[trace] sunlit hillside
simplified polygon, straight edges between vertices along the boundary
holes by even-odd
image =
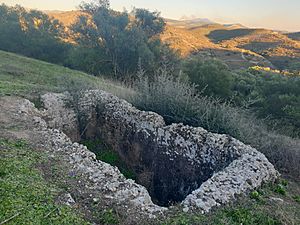
[[[83,14],[82,12],[78,11],[59,11],[47,11],[46,13],[51,17],[52,17],[59,20],[61,22],[66,26],[68,27],[69,26],[76,22],[77,17]]]
[[[182,56],[186,56],[190,54],[198,54],[204,57],[210,57],[220,59],[229,65],[232,69],[246,68],[257,65],[277,69],[284,69],[292,63],[300,59],[300,42],[297,38],[297,33],[287,35],[265,29],[249,29],[240,24],[227,24],[210,23],[202,19],[188,20],[175,20],[165,19],[167,25],[164,32],[160,36],[162,41],[169,44],[172,48],[178,50]],[[76,19],[81,13],[78,11],[70,11],[68,12],[48,12],[49,15],[59,20],[67,27],[74,23]]]

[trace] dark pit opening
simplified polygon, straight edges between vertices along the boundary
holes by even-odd
[[[106,143],[100,138],[96,137],[91,139],[82,139],[81,143],[87,147],[91,151],[95,153],[98,159],[118,168],[123,175],[128,179],[133,179],[139,184],[144,186],[148,191],[154,203],[158,205],[167,207],[183,201],[188,194],[200,187],[200,185],[211,177],[215,171],[209,164],[203,163],[200,168],[195,166],[191,166],[189,162],[187,162],[183,159],[173,161],[167,158],[166,155],[161,155],[157,154],[157,157],[150,154],[148,158],[146,153],[145,158],[134,158],[139,155],[141,150],[140,146],[137,144],[132,144],[135,153],[130,150],[126,149],[126,145],[122,146],[123,151],[119,152],[113,146]],[[218,168],[219,169],[223,168],[229,164],[234,159],[232,158]],[[150,145],[148,149],[152,149]]]
[[[90,150],[95,153],[98,159],[118,167],[125,177],[132,179],[147,189],[154,203],[161,206],[169,206],[182,201],[191,193],[198,188],[215,173],[224,169],[234,160],[241,156],[237,145],[232,145],[233,139],[227,136],[211,134],[200,128],[195,128],[178,124],[166,125],[162,118],[156,114],[150,112],[138,111],[129,104],[106,94],[98,93],[96,100],[90,97],[76,99],[70,106],[68,101],[69,109],[75,108],[73,119],[71,111],[66,111],[71,114],[70,118],[64,117],[65,111],[55,111],[49,113],[51,120],[51,113],[55,112],[56,116],[60,118],[59,123],[55,120],[51,121],[53,127],[59,127],[74,141],[81,142]],[[58,101],[58,105],[62,104]]]
[[[107,163],[113,166],[117,166],[120,171],[127,179],[131,179],[136,180],[136,175],[135,171],[134,171],[126,165],[126,164],[114,150],[106,144],[105,143],[105,142],[100,139],[95,139],[91,140],[82,140],[80,143],[84,145],[91,151],[95,154],[97,159]]]
[[[212,143],[204,144],[206,141],[204,136],[203,143],[199,143],[195,140],[188,147],[177,144],[178,140],[185,142],[190,139],[191,131],[185,131],[181,129],[180,125],[171,131],[168,127],[160,128],[162,132],[166,131],[173,134],[168,139],[168,144],[163,144],[165,135],[159,136],[156,130],[137,129],[131,124],[120,122],[118,118],[105,113],[103,107],[99,106],[89,117],[79,117],[79,127],[81,143],[85,145],[96,154],[98,159],[118,167],[125,177],[133,179],[139,184],[144,186],[148,191],[154,203],[161,206],[169,206],[183,201],[188,195],[201,186],[201,184],[211,178],[214,173],[223,169],[239,156],[234,149],[230,149],[230,144],[226,145]],[[194,148],[194,155],[189,157],[182,153],[183,150],[189,152],[189,147]]]

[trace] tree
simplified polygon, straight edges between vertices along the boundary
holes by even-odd
[[[110,9],[108,1],[95,1],[91,3],[85,3],[81,5],[82,10],[88,14],[80,17],[72,28],[77,38],[77,43],[86,48],[93,48],[99,51],[105,52],[103,60],[111,65],[112,71],[107,72],[118,78],[126,79],[136,73],[138,69],[139,62],[147,72],[153,72],[154,68],[160,63],[162,53],[161,49],[167,47],[162,45],[157,36],[164,28],[164,23],[158,12],[150,12],[144,9],[134,9],[130,15],[126,12],[117,12]],[[133,15],[133,19],[129,17]]]
[[[56,20],[52,20],[45,14],[39,11],[33,10],[29,11],[29,12],[20,6],[10,7],[1,4],[0,9],[0,49],[17,53],[55,63],[62,64],[68,49],[68,45],[63,42],[64,27]]]
[[[88,12],[86,13],[92,14],[96,13],[98,10],[102,8],[103,9],[108,9],[110,8],[110,4],[109,0],[95,0],[89,3],[87,3],[85,2],[81,3],[80,8],[83,11]]]
[[[160,13],[158,12],[151,12],[145,9],[135,9],[134,8],[133,13],[135,16],[135,21],[136,25],[142,29],[149,38],[159,34],[164,31],[165,24],[164,20],[160,17]]]

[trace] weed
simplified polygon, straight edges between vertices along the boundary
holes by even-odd
[[[286,191],[285,187],[281,184],[279,184],[275,186],[274,191],[274,192],[282,195],[286,195]]]
[[[119,219],[116,213],[113,209],[107,209],[109,210],[105,210],[101,215],[101,219],[100,219],[102,223],[102,224],[107,225],[112,225],[119,224]]]
[[[257,200],[257,201],[261,200],[261,195],[258,191],[254,191],[250,193],[250,198],[253,199]]]
[[[280,182],[282,185],[286,187],[287,185],[288,187],[288,181],[284,179],[283,178]]]
[[[294,198],[293,199],[298,203],[300,203],[300,195],[296,195],[292,197]]]

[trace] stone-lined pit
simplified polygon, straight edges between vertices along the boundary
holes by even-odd
[[[147,188],[150,195],[155,203],[162,206],[167,206],[172,203],[181,201],[186,210],[193,209],[200,209],[207,212],[213,207],[227,202],[233,199],[236,194],[241,194],[260,186],[263,182],[275,180],[277,173],[272,165],[268,161],[263,154],[231,137],[225,135],[213,134],[201,128],[196,128],[179,124],[166,125],[162,117],[154,113],[137,110],[129,103],[105,92],[97,90],[84,92],[75,102],[69,94],[47,94],[42,97],[46,110],[48,124],[53,127],[59,128],[75,141],[100,139],[105,141],[119,156],[124,163],[135,173],[137,182]],[[238,173],[243,174],[241,178]]]

